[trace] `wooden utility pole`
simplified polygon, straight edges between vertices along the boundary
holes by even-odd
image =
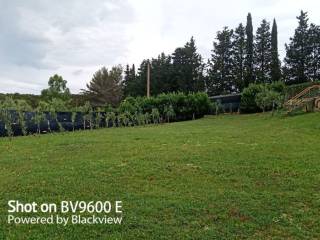
[[[147,96],[149,99],[150,95],[150,63],[148,60],[147,69]]]

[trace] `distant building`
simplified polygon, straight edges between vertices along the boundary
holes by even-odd
[[[240,110],[241,94],[230,94],[228,95],[221,95],[217,96],[209,97],[212,102],[214,102],[218,103],[224,112],[237,112]]]

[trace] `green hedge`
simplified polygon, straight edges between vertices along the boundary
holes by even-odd
[[[275,92],[284,95],[285,90],[285,86],[283,82],[275,82],[271,84],[251,84],[246,88],[245,88],[241,94],[241,102],[240,106],[241,112],[246,113],[250,113],[261,112],[262,110],[257,104],[256,99],[258,95],[259,94],[267,90]]]
[[[169,109],[176,116],[177,120],[189,119],[191,117],[195,118],[200,117],[208,113],[211,107],[211,103],[206,93],[191,93],[187,94],[181,93],[175,93],[161,94],[155,97],[136,97],[138,98],[129,97],[122,101],[118,109],[119,112],[122,113],[127,112],[131,114],[140,113],[150,113],[151,115],[153,109],[158,109],[159,113],[162,118],[166,118],[166,115],[168,115]]]

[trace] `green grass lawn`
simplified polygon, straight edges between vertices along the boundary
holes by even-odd
[[[320,112],[291,117],[272,117],[268,115],[239,115],[211,116],[200,120],[144,127],[105,129],[57,134],[14,138],[11,142],[5,138],[0,139],[0,192],[1,196],[0,209],[1,218],[0,239],[184,239],[320,239]],[[57,225],[7,225],[7,201],[13,199],[25,202],[53,202],[58,203],[62,200],[83,200],[87,201],[108,200],[123,200],[123,223],[119,225],[69,225],[65,227]]]

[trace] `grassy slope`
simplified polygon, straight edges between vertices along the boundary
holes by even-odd
[[[308,238],[320,238],[320,220],[319,216],[320,202],[320,114],[316,113],[287,118],[272,117],[264,115],[249,115],[209,117],[195,121],[135,128],[105,129],[91,131],[15,138],[11,143],[6,139],[0,139],[0,191],[1,197],[0,208],[1,218],[0,237],[11,239],[80,239],[113,239],[185,239],[242,238],[263,239],[276,237],[297,239]],[[3,224],[6,220],[7,202],[10,198],[23,201],[56,202],[63,200],[122,200],[124,204],[124,223],[119,226],[78,226],[69,225],[65,228],[60,226],[16,226]]]

